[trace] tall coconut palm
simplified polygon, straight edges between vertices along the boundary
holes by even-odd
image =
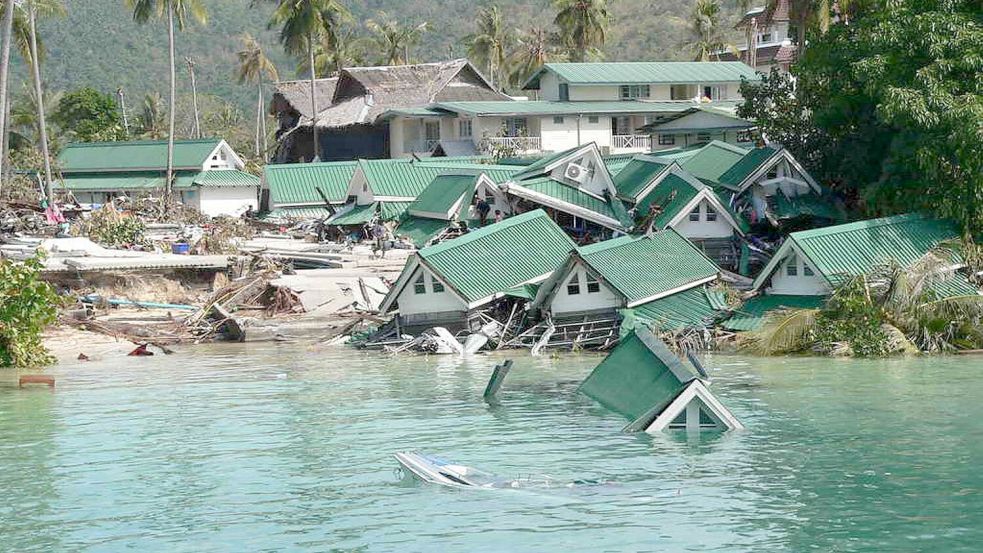
[[[164,113],[164,102],[159,92],[153,92],[145,95],[138,118],[138,123],[142,137],[154,140],[158,140],[164,137],[166,133],[166,121]]]
[[[270,26],[281,26],[279,40],[289,54],[297,55],[307,53],[310,75],[310,90],[313,148],[313,159],[318,159],[320,154],[317,136],[317,127],[318,109],[315,92],[315,75],[314,52],[315,44],[324,37],[336,36],[343,21],[350,17],[348,9],[337,0],[277,0],[277,5],[270,19]]]
[[[706,62],[712,59],[719,61],[719,53],[726,47],[736,50],[733,46],[728,45],[723,38],[720,20],[720,14],[721,8],[718,0],[697,0],[691,20],[692,31],[695,38],[694,46],[696,50],[696,61]]]
[[[502,15],[497,6],[480,8],[477,17],[477,31],[464,39],[469,57],[485,69],[492,84],[497,84],[506,74],[507,53],[510,45],[510,36],[506,28]]]
[[[263,93],[264,76],[274,81],[278,79],[278,73],[274,64],[265,54],[262,47],[254,37],[247,33],[241,37],[242,48],[237,54],[239,65],[237,72],[239,84],[255,83],[257,87],[257,100],[255,153],[258,158],[267,151],[267,137]]]
[[[347,29],[335,37],[325,37],[315,44],[314,57],[315,73],[324,76],[337,75],[343,68],[353,66],[365,64],[365,47],[366,39],[357,35],[353,29]],[[305,58],[297,65],[297,74],[309,72],[309,61]]]
[[[169,99],[167,161],[165,192],[167,196],[171,196],[173,181],[173,158],[175,127],[176,85],[175,44],[175,24],[179,30],[184,30],[189,23],[191,19],[203,24],[207,22],[207,12],[203,0],[125,0],[127,6],[132,9],[134,21],[143,25],[152,19],[166,19],[168,36],[169,60],[169,79],[170,86]]]
[[[512,69],[510,75],[510,84],[514,87],[518,88],[534,73],[546,63],[553,61],[560,61],[565,57],[558,47],[559,38],[556,34],[539,27],[535,27],[525,31],[520,32],[516,40],[516,46],[510,56],[510,65]]]
[[[422,36],[429,28],[428,22],[424,22],[415,26],[409,25],[404,26],[397,21],[389,18],[384,12],[379,12],[377,20],[369,20],[364,24],[373,34],[373,41],[382,55],[380,60],[383,65],[402,65],[410,63],[410,48],[418,43]]]
[[[52,115],[63,96],[63,92],[53,92],[47,89],[43,89],[43,95],[39,104],[33,84],[25,83],[22,92],[13,99],[9,116],[9,129],[11,144],[15,146],[33,147],[41,143],[42,130],[40,112],[44,110],[45,120]]]
[[[30,59],[37,107],[39,131],[39,142],[44,164],[45,194],[49,203],[53,202],[53,180],[47,132],[42,81],[40,70],[40,57],[38,45],[36,21],[39,15],[64,15],[64,8],[58,0],[28,0],[27,5],[30,39]]]
[[[0,182],[8,176],[7,154],[10,149],[7,132],[9,126],[10,106],[9,81],[10,53],[15,43],[24,60],[30,64],[30,32],[28,20],[24,10],[13,1],[6,2],[0,1],[3,9],[3,35],[4,39],[2,49],[0,53]],[[39,55],[43,57],[44,49],[39,36],[38,43]]]
[[[559,28],[561,38],[566,46],[571,49],[570,56],[573,61],[581,62],[587,59],[588,55],[599,50],[605,44],[607,29],[610,23],[610,16],[605,0],[553,0],[553,5],[557,12],[554,22]]]

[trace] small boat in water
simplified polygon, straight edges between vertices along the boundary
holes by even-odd
[[[399,462],[404,471],[419,480],[428,483],[460,488],[495,488],[512,487],[511,481],[498,478],[491,474],[471,467],[455,464],[435,456],[412,452],[402,452],[394,454],[395,459]]]

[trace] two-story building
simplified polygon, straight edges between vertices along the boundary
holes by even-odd
[[[789,0],[774,0],[766,6],[756,7],[746,12],[735,28],[743,30],[745,35],[745,43],[736,54],[729,50],[722,50],[717,54],[721,60],[741,61],[763,73],[768,73],[774,66],[783,72],[788,72],[790,64],[795,60],[797,49],[790,34]]]
[[[410,129],[424,128],[429,152],[442,143],[453,144],[457,155],[480,151],[517,155],[563,151],[593,142],[605,153],[642,153],[715,138],[736,142],[743,139],[750,145],[750,135],[741,132],[747,125],[737,125],[729,134],[714,136],[709,133],[720,129],[689,128],[681,137],[678,127],[662,136],[638,131],[642,127],[655,125],[692,113],[693,108],[700,106],[732,111],[741,100],[739,89],[742,78],[753,81],[760,78],[748,65],[733,62],[624,62],[602,63],[549,63],[532,75],[523,88],[539,98],[534,100],[494,101],[456,101],[436,102],[422,108],[394,109],[380,116],[389,122],[390,153],[392,157],[407,157],[421,153]]]

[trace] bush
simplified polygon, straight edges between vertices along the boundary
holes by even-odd
[[[93,212],[91,216],[81,224],[81,227],[77,229],[77,234],[83,235],[100,244],[111,247],[119,247],[142,243],[144,239],[145,224],[138,218],[121,214],[112,204],[107,204],[102,208]]]
[[[50,285],[40,279],[41,262],[40,258],[33,258],[21,263],[0,259],[0,367],[35,367],[53,363],[54,359],[42,343],[41,334],[45,327],[53,323],[56,319],[58,296]]]

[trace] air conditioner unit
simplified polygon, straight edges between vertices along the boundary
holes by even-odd
[[[587,168],[575,163],[569,163],[566,167],[564,174],[565,178],[582,184],[588,180],[589,174]]]

